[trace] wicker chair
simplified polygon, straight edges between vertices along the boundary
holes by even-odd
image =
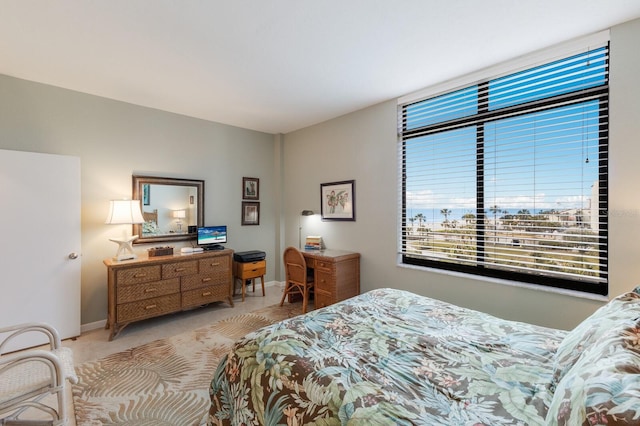
[[[302,313],[306,313],[309,299],[309,294],[314,285],[313,276],[308,276],[306,262],[301,252],[294,247],[288,247],[284,252],[283,257],[285,268],[286,279],[284,292],[279,306],[283,306],[285,298],[289,295],[299,293],[302,295],[303,301]]]
[[[72,349],[61,346],[61,340],[57,331],[49,325],[30,323],[8,327],[0,328],[0,425],[40,424],[57,425],[67,425],[67,380],[76,383],[77,379],[73,365]],[[17,336],[35,332],[44,334],[49,341],[47,350],[37,348],[6,354],[10,342]],[[53,396],[45,400],[49,395]]]

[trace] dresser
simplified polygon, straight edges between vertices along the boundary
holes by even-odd
[[[313,269],[314,277],[314,304],[316,309],[321,308],[360,294],[360,253],[343,250],[309,250],[301,251],[304,257],[308,268]]]
[[[110,258],[104,260],[108,275],[108,315],[106,327],[111,329],[109,340],[113,339],[125,326],[133,322],[197,307],[219,301],[226,301],[233,307],[232,250],[209,251],[185,255],[178,254],[165,256],[151,257],[144,256],[137,259],[126,261],[115,261]]]

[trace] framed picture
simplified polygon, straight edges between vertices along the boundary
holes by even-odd
[[[323,221],[355,221],[355,180],[335,182],[321,184],[321,216]]]
[[[257,178],[243,177],[243,199],[250,200],[259,200],[259,179]]]
[[[242,202],[242,214],[241,225],[259,225],[260,211],[260,202]]]
[[[150,184],[144,184],[142,185],[143,189],[143,205],[150,205]]]

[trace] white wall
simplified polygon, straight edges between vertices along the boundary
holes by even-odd
[[[267,251],[267,282],[275,279],[279,257],[275,229],[280,216],[278,204],[274,201],[275,187],[280,180],[278,168],[274,166],[275,143],[272,135],[173,114],[0,75],[0,148],[5,149],[72,155],[81,158],[82,234],[82,324],[105,320],[107,311],[107,275],[102,260],[115,254],[117,245],[107,240],[131,231],[128,225],[117,226],[104,224],[110,200],[132,196],[132,174],[151,175],[205,180],[205,224],[227,224],[229,228],[229,247],[239,251],[257,249]],[[242,176],[259,177],[260,183],[261,218],[259,226],[241,226]],[[144,252],[153,245],[134,245],[135,251]],[[37,246],[27,255],[37,256]],[[172,243],[176,249],[187,243]],[[25,170],[24,173],[38,173],[38,170]],[[46,214],[46,206],[42,206],[42,214]]]
[[[534,289],[499,284],[495,281],[465,278],[460,276],[396,266],[398,187],[396,145],[396,101],[392,100],[339,118],[285,135],[284,149],[284,214],[286,218],[285,244],[296,245],[298,236],[298,214],[303,209],[320,210],[319,183],[356,179],[356,222],[327,222],[302,220],[305,234],[323,235],[327,247],[355,250],[362,254],[361,273],[363,291],[387,286],[405,289],[504,317],[558,328],[571,328],[602,305],[602,301]],[[637,165],[640,147],[637,141],[640,130],[640,87],[638,83],[640,64],[636,41],[640,39],[640,19],[614,28],[611,32],[610,215],[610,297],[632,289],[640,282],[640,218],[638,207],[640,202],[635,182],[640,181],[640,169]]]
[[[612,28],[611,37],[610,129],[610,163],[609,182],[610,204],[609,210],[610,228],[610,274],[612,294],[618,294],[640,284],[640,193],[638,189],[640,178],[640,53],[638,44],[640,40],[640,19]]]

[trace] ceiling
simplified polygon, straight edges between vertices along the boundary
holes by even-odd
[[[269,133],[288,133],[533,51],[640,17],[640,1],[636,0],[320,0],[0,0],[0,74],[3,74],[171,112]]]

